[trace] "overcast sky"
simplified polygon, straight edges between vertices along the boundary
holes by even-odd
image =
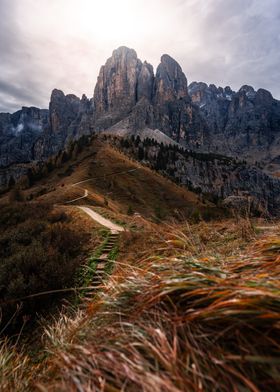
[[[124,45],[135,49],[142,61],[146,60],[156,67],[162,54],[168,53],[180,63],[189,81],[203,81],[222,86],[230,85],[234,89],[238,89],[244,84],[249,84],[257,89],[262,87],[270,90],[276,98],[280,99],[280,0],[105,0],[0,0],[0,111],[14,111],[24,106],[35,106],[47,108],[52,88],[60,88],[66,93],[73,93],[80,96],[84,93],[91,98],[100,67],[117,47]]]

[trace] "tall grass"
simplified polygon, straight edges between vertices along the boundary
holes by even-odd
[[[32,375],[30,361],[29,357],[24,354],[23,352],[19,351],[17,347],[10,345],[6,339],[0,341],[0,390],[9,392],[12,391],[27,391],[31,383],[32,379]]]
[[[229,227],[218,230],[211,229],[213,240],[208,243],[201,235],[201,224],[194,232],[190,226],[177,232],[169,227],[162,233],[154,233],[158,250],[144,250],[142,257],[130,264],[120,261],[115,272],[95,301],[89,302],[86,313],[74,315],[72,319],[63,320],[54,326],[51,333],[46,330],[47,348],[51,355],[48,363],[47,382],[38,380],[37,386],[39,390],[62,391],[143,391],[148,392],[173,391],[277,391],[280,385],[280,338],[280,285],[279,281],[280,263],[280,241],[278,235],[256,241],[254,231],[249,235],[254,244],[238,255],[234,248],[230,254],[228,247],[214,259],[213,253],[218,245],[233,235],[233,229]],[[242,230],[238,235],[243,247]]]

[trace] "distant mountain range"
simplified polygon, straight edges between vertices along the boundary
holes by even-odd
[[[248,162],[248,171],[252,172],[251,165],[255,165],[254,174],[245,190],[247,193],[261,175],[261,187],[273,180],[272,193],[278,194],[278,180],[269,177],[279,171],[280,159],[280,101],[274,99],[269,91],[261,89],[255,91],[252,87],[245,85],[237,92],[232,91],[230,87],[223,88],[196,82],[188,84],[187,79],[178,63],[168,55],[163,55],[155,74],[151,65],[138,59],[136,52],[125,47],[119,47],[101,68],[92,98],[88,99],[85,95],[80,99],[74,95],[66,95],[61,91],[55,89],[51,95],[49,110],[24,107],[14,114],[0,113],[0,185],[7,186],[10,176],[17,178],[23,173],[16,165],[33,161],[41,161],[65,148],[69,142],[82,136],[104,131],[108,134],[126,137],[137,134],[169,144],[177,144],[189,151],[206,154],[217,154]],[[209,180],[206,173],[200,173],[200,184]],[[229,192],[237,193],[238,189],[233,188]]]

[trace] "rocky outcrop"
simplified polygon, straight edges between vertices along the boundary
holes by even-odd
[[[225,126],[224,133],[231,147],[229,152],[231,155],[238,154],[251,161],[257,161],[270,159],[271,149],[276,140],[280,141],[280,102],[276,101],[268,91],[261,89],[256,92],[252,89],[248,90],[248,85],[246,89],[242,88],[235,95],[229,107],[228,114],[228,118]]]
[[[35,144],[31,154],[25,159],[30,159],[31,155],[36,159],[42,159],[62,148],[73,138],[114,127],[124,121],[133,131],[146,128],[159,130],[188,149],[200,152],[213,152],[246,159],[252,163],[261,161],[265,163],[274,162],[279,158],[280,136],[280,103],[272,98],[271,94],[264,90],[255,91],[251,86],[244,85],[236,94],[229,87],[223,88],[195,82],[188,87],[187,79],[178,63],[168,55],[163,55],[155,76],[151,65],[138,59],[135,50],[120,46],[112,55],[100,70],[92,101],[83,96],[81,100],[73,94],[66,95],[60,90],[53,90],[50,101],[48,125],[37,120],[33,123],[42,130],[42,134]],[[6,125],[11,115],[3,114],[0,118],[0,135],[8,134]],[[19,119],[12,128],[15,135],[21,129],[22,124]],[[20,160],[20,148],[20,144],[16,149]],[[10,150],[2,161],[6,161]]]
[[[187,79],[179,64],[168,55],[163,55],[155,75],[152,66],[138,58],[135,50],[120,46],[101,68],[94,91],[94,96],[91,100],[84,96],[80,99],[74,95],[66,95],[61,91],[55,89],[52,93],[48,111],[34,108],[25,108],[14,114],[0,114],[0,165],[8,167],[11,163],[21,163],[32,160],[44,160],[67,146],[70,141],[83,135],[101,131],[126,135],[139,134],[143,131],[162,133],[189,151],[208,154],[220,154],[262,165],[270,164],[274,169],[280,166],[280,102],[274,99],[268,91],[262,89],[255,91],[252,86],[245,85],[237,92],[232,91],[230,87],[223,88],[195,82],[188,86]],[[237,182],[238,174],[229,187],[229,192],[225,191],[227,184],[220,190],[218,182],[220,176],[227,176],[227,170],[232,170],[232,166],[225,166],[222,172],[211,166],[216,179],[211,178],[211,186],[205,176],[196,174],[191,178],[196,169],[194,160],[189,166],[183,165],[187,171],[185,176],[176,168],[180,179],[189,177],[189,182],[217,195],[224,192],[229,197],[232,190],[243,186],[243,182]],[[259,188],[269,183],[257,174]],[[208,170],[207,166],[197,164],[200,173]],[[255,171],[250,167],[246,171],[253,179]]]
[[[153,66],[145,61],[142,65],[141,68],[137,81],[136,100],[136,102],[138,102],[143,98],[147,99],[150,103],[152,101],[153,95],[154,79],[154,75]]]
[[[173,102],[177,100],[184,99],[187,101],[190,101],[188,93],[188,86],[187,79],[180,66],[175,60],[168,55],[163,55],[161,58],[161,62],[158,67],[156,72],[154,94],[153,100],[156,105],[163,105],[169,102]]]
[[[49,108],[50,124],[50,132],[55,134],[56,133],[68,134],[72,135],[77,133],[81,122],[84,115],[90,115],[92,112],[92,103],[84,94],[81,99],[72,94],[66,95],[61,91],[56,89],[52,91]]]
[[[264,214],[280,215],[280,180],[269,176],[258,168],[237,160],[216,154],[199,153],[183,150],[179,145],[168,146],[151,139],[138,140],[134,137],[129,139],[129,143],[126,146],[114,139],[113,143],[118,143],[125,153],[129,154],[147,164],[152,168],[170,177],[178,183],[186,186],[209,200],[216,202],[236,198],[250,201],[251,205],[255,211]]]
[[[54,89],[51,95],[50,103],[49,107],[50,121],[50,131],[53,133],[66,132],[68,128],[71,124],[77,117],[79,112],[80,104],[80,99],[72,94],[65,96],[61,90]]]
[[[92,105],[92,101],[87,99],[85,95],[80,99],[74,95],[66,95],[61,91],[55,89],[52,93],[50,101],[49,110],[43,110],[33,107],[28,108],[24,107],[19,111],[13,114],[5,113],[0,113],[0,168],[4,168],[0,171],[0,185],[4,187],[8,185],[10,177],[17,179],[26,171],[24,164],[31,161],[44,160],[66,147],[68,142],[78,138],[85,134],[89,134],[93,132],[92,125],[92,118],[93,112]]]
[[[121,47],[114,51],[112,57],[108,59],[105,65],[101,67],[94,93],[94,103],[96,127],[102,129],[107,128],[127,116],[136,104],[144,97],[149,100],[151,99],[154,80],[153,67],[146,62],[143,64],[137,57],[135,50]]]
[[[45,128],[48,127],[48,110],[43,110],[33,107],[28,108],[24,107],[13,114],[1,113],[0,116],[0,167],[6,167],[14,163],[28,162],[34,159],[34,152],[33,147],[35,142],[42,134]]]
[[[241,157],[252,163],[258,162],[266,164],[279,156],[280,138],[280,102],[274,99],[268,91],[261,89],[256,91],[250,86],[246,85],[242,86],[238,92],[233,92],[229,87],[223,88],[212,85],[209,86],[204,83],[193,82],[189,87],[189,93],[193,103],[199,110],[201,115],[207,123],[209,139],[207,144],[198,145],[198,150],[203,151],[217,152],[235,157]]]
[[[230,104],[233,98],[235,93],[228,86],[224,89],[220,87],[218,88],[212,84],[209,87],[206,83],[202,83],[192,82],[189,87],[188,90],[192,100],[193,104],[198,108],[201,115],[204,118],[211,133],[217,134],[223,131],[226,123],[228,110]]]
[[[43,160],[56,153],[66,147],[71,140],[77,139],[83,135],[92,133],[93,115],[92,102],[84,94],[81,99],[72,94],[66,95],[60,90],[56,89],[52,91],[49,107],[49,127],[45,128],[45,132],[41,136],[34,145],[34,158],[38,160]]]
[[[101,69],[94,95],[95,109],[95,130],[104,130],[130,127],[132,133],[141,129],[158,129],[177,142],[189,147],[196,143],[198,134],[203,141],[207,136],[205,123],[197,109],[191,102],[188,92],[187,80],[179,64],[168,55],[163,55],[154,77],[152,66],[146,62],[142,63],[138,58],[135,51],[125,48],[121,48],[113,52],[112,56]],[[119,73],[124,72],[124,77],[120,80]]]
[[[192,118],[193,113],[187,88],[187,79],[178,63],[168,55],[163,55],[161,58],[161,62],[157,68],[154,86],[153,97],[152,101],[154,106],[154,122],[153,126],[159,129],[178,142],[183,140],[184,142],[186,130]]]

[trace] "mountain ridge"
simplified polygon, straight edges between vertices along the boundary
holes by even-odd
[[[163,55],[155,73],[151,64],[139,60],[135,50],[124,47],[114,50],[112,55],[101,68],[94,90],[94,96],[89,100],[84,94],[81,99],[72,94],[65,95],[61,90],[54,89],[51,96],[49,110],[31,109],[25,108],[13,115],[0,114],[0,163],[3,170],[0,174],[2,186],[7,186],[12,175],[5,172],[5,167],[30,161],[43,161],[63,150],[73,141],[83,136],[101,132],[127,137],[134,135],[148,134],[167,145],[179,144],[187,151],[208,154],[220,154],[257,164],[258,168],[250,180],[257,182],[262,177],[262,184],[270,183],[269,175],[261,175],[261,169],[269,173],[278,169],[280,138],[280,102],[274,99],[268,91],[261,89],[255,91],[251,86],[243,85],[237,93],[229,87],[222,88],[195,81],[189,85],[181,66],[167,54]],[[202,181],[209,181],[207,171],[202,176]],[[14,178],[19,178],[22,172],[16,173],[16,166]],[[248,166],[245,171],[252,174],[252,168]],[[230,173],[223,173],[224,178]]]
[[[46,139],[52,134],[54,150],[58,151],[72,138],[109,128],[125,118],[130,117],[130,127],[158,129],[187,148],[203,152],[214,152],[225,153],[231,156],[238,154],[252,163],[259,160],[259,153],[262,160],[269,162],[278,157],[278,152],[280,121],[280,101],[275,100],[267,90],[261,89],[256,91],[250,86],[244,85],[236,93],[228,86],[224,88],[202,82],[193,82],[188,86],[187,79],[179,64],[167,54],[163,55],[155,73],[151,64],[138,59],[136,51],[125,47],[119,47],[101,68],[94,90],[94,96],[89,100],[84,94],[81,99],[72,94],[65,95],[61,90],[53,89],[50,100],[48,121],[44,123],[41,134],[34,135],[29,144],[36,144],[39,135],[43,137],[42,143],[48,144]],[[28,128],[19,117],[16,125],[10,118],[16,114],[0,113],[0,129],[1,145],[5,143],[2,136],[13,136],[11,130],[16,128],[26,132]],[[39,141],[39,148],[35,150],[34,159],[43,159],[54,152],[47,147],[43,153]],[[237,142],[236,148],[228,148],[232,141]],[[0,165],[5,166],[1,159],[2,151],[0,151]],[[31,120],[36,123],[36,115]],[[22,108],[23,115],[26,108]]]

